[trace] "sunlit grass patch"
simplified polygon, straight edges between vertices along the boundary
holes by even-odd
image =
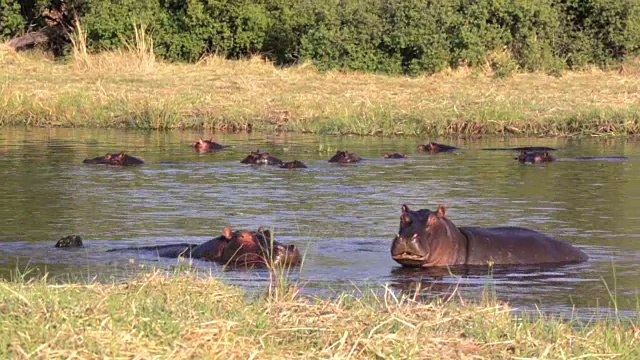
[[[630,320],[596,320],[588,322],[542,315],[515,315],[508,306],[498,303],[462,303],[455,300],[422,302],[412,295],[387,288],[382,292],[369,292],[356,296],[344,293],[329,300],[298,295],[286,297],[248,297],[238,288],[225,285],[214,278],[198,276],[192,271],[178,271],[170,276],[157,271],[121,283],[53,284],[45,280],[0,282],[0,323],[0,355],[4,358],[101,357],[220,358],[437,358],[570,358],[584,356],[595,358],[637,358],[640,353],[637,325]]]
[[[295,67],[279,68],[257,57],[234,61],[209,56],[194,64],[167,63],[156,60],[143,27],[139,27],[138,40],[132,43],[130,51],[86,55],[89,66],[77,66],[77,60],[53,61],[21,53],[0,57],[0,79],[0,122],[5,125],[68,126],[102,126],[150,129],[203,128],[213,130],[246,131],[254,130],[373,135],[455,135],[500,134],[550,136],[581,134],[592,135],[638,133],[640,89],[635,62],[629,61],[621,71],[590,70],[553,76],[540,73],[515,73],[499,79],[489,70],[466,69],[450,70],[431,76],[405,77],[337,71],[319,72],[307,63]]]

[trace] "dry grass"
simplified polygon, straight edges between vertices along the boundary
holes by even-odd
[[[567,73],[560,77],[538,74],[517,74],[505,79],[497,79],[488,69],[476,71],[468,69],[444,72],[433,76],[413,78],[333,71],[320,73],[308,64],[281,69],[258,58],[233,62],[212,56],[194,64],[171,64],[158,62],[153,58],[141,67],[141,56],[150,57],[154,53],[131,51],[126,53],[105,53],[88,56],[89,67],[77,67],[75,61],[64,63],[20,55],[20,62],[4,55],[0,57],[0,124],[25,124],[39,126],[83,126],[153,128],[201,128],[225,130],[279,130],[324,133],[431,135],[515,134],[522,135],[617,134],[636,134],[640,132],[640,73],[637,61],[628,63],[618,71],[590,71]],[[148,43],[140,42],[149,50]]]
[[[549,318],[524,318],[513,315],[507,306],[491,304],[479,305],[434,302],[425,304],[387,290],[384,294],[359,297],[342,295],[332,300],[301,298],[273,300],[266,298],[248,300],[237,288],[229,287],[212,278],[199,278],[190,272],[168,277],[156,272],[120,284],[54,285],[44,280],[29,282],[0,282],[0,289],[0,357],[7,358],[149,358],[193,359],[214,358],[226,359],[337,358],[425,359],[438,358],[473,359],[496,358],[637,358],[640,354],[639,340],[634,324],[601,320],[585,325]]]

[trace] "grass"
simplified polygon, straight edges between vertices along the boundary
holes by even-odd
[[[413,78],[337,71],[320,72],[307,63],[287,68],[278,68],[258,58],[232,61],[209,56],[194,64],[167,63],[156,60],[152,49],[153,43],[141,26],[136,26],[136,36],[127,44],[128,51],[87,54],[82,29],[72,37],[76,43],[77,55],[66,61],[55,61],[38,52],[16,53],[0,47],[0,125],[111,127],[146,129],[171,129],[194,128],[233,131],[287,131],[332,134],[432,136],[500,134],[526,136],[603,135],[631,135],[640,133],[640,59],[629,61],[615,71],[592,70],[566,73],[559,77],[538,73],[520,73],[501,79],[490,68],[447,71],[434,75]]]
[[[494,303],[475,304],[450,301],[419,302],[414,296],[400,294],[388,289],[382,293],[370,293],[360,297],[344,294],[332,299],[309,298],[298,295],[290,297],[247,297],[238,288],[225,285],[214,278],[197,276],[192,272],[180,272],[171,276],[157,271],[136,277],[124,283],[53,284],[46,279],[0,282],[0,358],[218,358],[222,359],[315,358],[380,358],[384,359],[413,358],[476,358],[595,358],[638,358],[640,337],[636,323],[619,320],[599,320],[587,323],[544,316],[515,315],[508,306]]]

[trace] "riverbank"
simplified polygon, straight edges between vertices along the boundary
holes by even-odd
[[[496,78],[490,69],[473,71],[468,69],[446,72],[432,76],[412,78],[332,71],[320,72],[308,65],[280,69],[259,59],[232,61],[214,57],[204,59],[196,64],[170,64],[129,53],[106,53],[86,56],[65,62],[54,61],[39,53],[15,53],[5,47],[0,52],[0,125],[83,127],[117,127],[141,129],[165,129],[198,128],[213,131],[287,131],[332,134],[434,136],[507,135],[526,136],[609,135],[632,135],[640,133],[640,67],[637,61],[628,63],[621,71],[589,71],[566,73],[559,77],[537,73],[516,74],[506,79]]]
[[[638,325],[626,320],[599,320],[581,324],[573,320],[561,321],[551,317],[531,318],[514,315],[509,307],[489,301],[480,305],[454,300],[426,303],[417,302],[388,290],[384,295],[351,296],[346,294],[330,300],[301,297],[293,292],[275,297],[249,299],[237,288],[225,285],[212,277],[200,278],[191,273],[167,276],[157,272],[116,284],[54,284],[46,280],[0,282],[0,296],[3,300],[0,315],[0,356],[4,358],[115,358],[146,357],[173,358],[481,358],[638,358],[640,354]]]

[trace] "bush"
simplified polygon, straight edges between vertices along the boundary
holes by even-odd
[[[75,9],[88,33],[88,47],[92,51],[121,49],[133,32],[133,24],[144,24],[154,40],[155,54],[169,61],[196,61],[204,55],[214,53],[230,58],[240,58],[259,53],[280,65],[293,64],[303,59],[312,61],[321,69],[347,69],[363,71],[411,74],[434,73],[448,66],[491,66],[504,77],[516,70],[558,72],[565,68],[578,68],[592,64],[605,67],[640,53],[640,0],[329,0],[325,2],[313,0],[55,0],[0,0],[0,37],[11,37],[29,27],[36,29],[46,26],[42,15],[46,12],[62,13],[61,19],[70,19],[69,12]],[[495,54],[509,54],[503,58]]]
[[[20,3],[16,0],[0,0],[0,40],[8,39],[22,31],[25,27],[25,20],[21,14],[21,8]]]

